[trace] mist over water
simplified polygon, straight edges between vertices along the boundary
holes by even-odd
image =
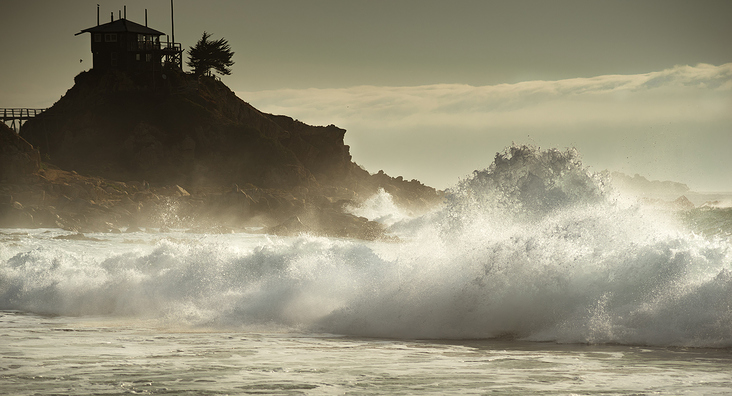
[[[732,243],[726,226],[706,235],[691,228],[689,219],[671,212],[640,206],[616,193],[606,175],[588,172],[576,152],[513,146],[496,156],[491,167],[473,174],[448,191],[444,206],[431,213],[416,218],[398,209],[384,191],[351,211],[386,224],[401,242],[371,242],[303,236],[295,238],[273,238],[251,235],[193,236],[180,233],[135,235],[142,240],[130,244],[129,236],[105,237],[106,241],[67,241],[51,239],[58,231],[20,236],[3,235],[0,247],[0,309],[55,315],[87,315],[159,320],[169,325],[235,328],[269,327],[375,337],[453,339],[505,337],[539,341],[719,347],[732,347]],[[711,209],[694,217],[727,216],[726,209]]]

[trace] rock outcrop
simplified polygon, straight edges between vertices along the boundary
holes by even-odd
[[[297,154],[307,158],[307,153],[296,153],[286,146],[307,147],[307,139],[286,131],[270,118],[236,97],[223,83],[212,78],[191,79],[185,75],[178,76],[180,81],[171,86],[155,89],[142,89],[125,73],[88,71],[77,76],[75,85],[47,112],[26,123],[22,135],[49,157],[52,162],[61,168],[118,180],[146,180],[152,183],[185,185],[191,187],[220,185],[235,183],[250,183],[268,188],[288,188],[312,183],[314,176],[298,158]],[[322,128],[323,139],[335,139],[334,144],[342,143],[343,131],[336,131],[332,128]]]
[[[33,183],[36,175],[41,165],[39,152],[10,128],[3,123],[0,123],[0,186],[12,184],[20,184]],[[0,187],[0,224],[12,227],[25,227],[34,225],[32,215],[27,213],[17,194],[13,195],[9,189]]]
[[[0,193],[22,220],[4,223],[0,218],[0,226],[60,227],[80,231],[109,231],[129,229],[186,227],[194,230],[223,231],[257,227],[275,234],[309,233],[370,239],[385,237],[383,228],[377,224],[344,212],[343,208],[367,198],[382,188],[393,196],[396,203],[412,210],[423,210],[441,202],[441,193],[415,180],[407,181],[383,173],[371,174],[352,161],[348,146],[344,144],[345,130],[334,126],[310,126],[286,116],[262,113],[239,98],[221,82],[212,78],[197,79],[185,74],[170,74],[153,88],[124,73],[88,71],[76,77],[74,86],[51,108],[25,124],[21,132],[26,141],[15,135],[19,142],[8,156],[13,156],[12,175],[26,175],[22,182],[9,179],[0,183]],[[41,163],[39,153],[32,143],[49,163]]]
[[[638,174],[631,176],[618,172],[612,172],[611,176],[614,186],[622,191],[636,195],[643,196],[649,195],[652,196],[679,196],[687,193],[691,190],[686,184],[670,181],[661,181],[655,180],[651,181]]]
[[[39,151],[17,134],[13,130],[3,123],[0,123],[0,182],[21,182],[33,177],[34,174],[40,170],[41,163]]]

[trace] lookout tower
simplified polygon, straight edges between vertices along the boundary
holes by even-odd
[[[145,15],[145,26],[126,19],[126,8],[124,16],[114,20],[114,13],[111,13],[111,22],[99,25],[99,11],[97,7],[97,26],[85,29],[76,34],[91,33],[91,50],[93,54],[93,68],[104,70],[113,69],[131,72],[139,72],[160,70],[161,66],[171,67],[182,70],[182,51],[181,44],[168,41],[161,42],[160,38],[164,33],[147,26],[147,9]]]

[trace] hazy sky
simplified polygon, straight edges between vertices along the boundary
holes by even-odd
[[[684,182],[696,190],[732,190],[732,18],[732,1],[377,1],[232,1],[175,1],[175,38],[187,48],[205,31],[228,39],[235,53],[233,74],[222,79],[229,87],[260,110],[290,115],[307,123],[340,125],[348,130],[346,138],[356,162],[372,172],[380,170],[444,188],[476,169],[488,167],[495,153],[514,142],[559,147],[576,146],[593,170],[609,169]],[[4,51],[0,61],[0,107],[48,107],[73,85],[73,76],[91,67],[90,36],[73,34],[96,24],[96,4],[100,4],[102,24],[127,5],[127,18],[142,24],[147,7],[149,26],[170,34],[170,1],[66,1],[0,0],[0,42]]]

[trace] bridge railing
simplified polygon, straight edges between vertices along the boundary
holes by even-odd
[[[36,116],[42,113],[48,109],[41,109],[19,108],[2,108],[0,111],[0,120],[4,122],[6,121],[21,120],[27,120]]]
[[[18,133],[24,122],[46,111],[47,109],[16,108],[0,108],[0,122],[6,123],[10,122],[9,127]]]

